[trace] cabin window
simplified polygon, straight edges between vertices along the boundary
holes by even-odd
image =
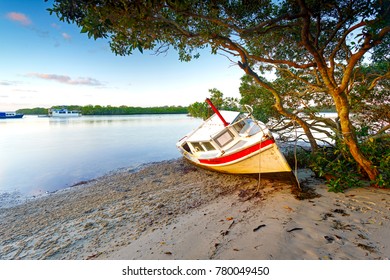
[[[244,120],[243,120],[239,122],[233,126],[235,130],[239,133],[240,133],[240,131],[244,128],[245,124],[246,124]]]
[[[234,137],[234,135],[227,129],[225,129],[225,130],[214,138],[215,142],[220,146],[222,147],[226,145],[232,141],[233,141]]]
[[[209,142],[191,142],[191,144],[193,148],[196,152],[211,151],[213,151],[217,149]]]
[[[201,145],[201,144],[197,142],[193,142],[191,143],[195,151],[198,152],[204,151],[204,149]]]
[[[242,129],[243,129],[246,124],[246,123],[245,119],[246,115],[242,113],[240,114],[239,114],[237,118],[236,119],[236,120],[240,120],[240,119],[242,120],[238,122],[233,126],[236,132],[240,133]]]
[[[216,149],[215,148],[210,142],[202,142],[203,147],[208,151],[212,151]]]
[[[183,146],[182,144],[182,148],[186,151],[190,153],[191,153],[191,151],[187,143],[186,142]]]

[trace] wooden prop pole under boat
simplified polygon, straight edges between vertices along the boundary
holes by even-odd
[[[223,123],[225,127],[229,125],[228,121],[227,123],[226,121],[220,113],[219,111],[213,104],[209,98],[205,98],[207,99],[205,100],[210,106],[214,112],[219,117]]]

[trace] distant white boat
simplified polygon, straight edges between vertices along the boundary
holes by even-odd
[[[58,117],[62,118],[75,117],[79,117],[82,115],[80,111],[76,111],[74,110],[72,111],[65,108],[60,108],[62,109],[49,109],[48,114],[49,117]]]

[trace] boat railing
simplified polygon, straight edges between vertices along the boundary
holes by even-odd
[[[244,104],[244,106],[248,112],[248,114],[244,115],[245,116],[241,118],[234,122],[230,124],[229,123],[229,127],[233,126],[246,119],[250,118],[254,119],[252,118],[253,114],[253,109],[250,105]]]

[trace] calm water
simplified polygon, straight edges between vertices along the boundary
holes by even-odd
[[[26,116],[22,119],[10,120],[0,120],[0,195],[6,195],[10,193],[20,193],[27,196],[33,196],[67,187],[81,181],[92,179],[119,168],[136,167],[144,163],[166,160],[181,157],[174,144],[183,136],[202,121],[182,115],[137,115],[135,116],[85,116],[71,119],[40,118],[33,116]]]

